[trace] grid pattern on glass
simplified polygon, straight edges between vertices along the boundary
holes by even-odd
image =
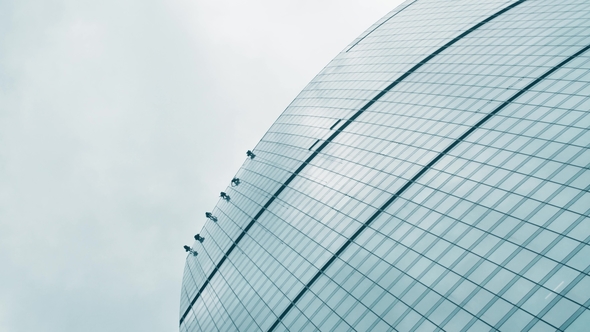
[[[184,326],[188,331],[227,328],[232,327],[220,325],[229,319],[237,329],[264,329],[286,305],[285,299],[292,299],[296,290],[317,271],[318,263],[326,260],[359,225],[359,221],[365,220],[396,187],[395,181],[403,183],[427,161],[439,145],[443,147],[469,121],[473,122],[487,110],[496,106],[529,81],[559,61],[572,50],[578,48],[584,36],[572,29],[587,26],[587,11],[578,3],[565,4],[558,8],[547,2],[539,2],[497,24],[500,28],[491,28],[455,47],[437,62],[424,68],[422,72],[408,78],[407,84],[396,89],[396,97],[388,95],[328,147],[286,190],[240,245],[240,256],[230,257],[213,286],[193,308],[196,319],[187,320]],[[200,267],[188,265],[188,269],[194,276],[195,284],[200,286],[206,273],[195,273],[199,268],[209,272],[240,229],[261,206],[271,191],[267,188],[278,185],[281,175],[295,168],[309,146],[321,135],[329,132],[329,127],[340,118],[324,116],[328,112],[338,112],[338,105],[319,109],[314,105],[304,105],[290,114],[288,109],[277,123],[284,127],[270,139],[265,138],[257,150],[264,144],[268,147],[241,170],[246,178],[252,177],[244,187],[239,186],[235,196],[242,201],[226,204],[222,202],[214,212],[224,216],[218,224],[211,224],[206,227],[213,241],[207,242],[206,255],[199,255]],[[500,37],[520,22],[523,31],[531,30],[518,36],[507,45],[526,44],[522,41],[557,36],[555,42],[519,58],[517,51],[513,51],[514,56],[488,56],[479,68],[459,68],[456,63],[466,63],[466,59],[481,58],[484,54],[476,52],[491,39]],[[285,323],[301,324],[308,327],[335,321],[335,327],[352,326],[361,329],[370,321],[374,328],[391,326],[374,317],[385,315],[369,310],[350,324],[329,311],[339,304],[309,301],[307,296],[300,301],[308,304],[305,309],[317,307],[311,314],[302,312],[298,318],[286,317]],[[338,273],[334,278],[350,278],[337,283],[341,286],[348,281],[354,290],[376,282],[369,275],[374,269],[361,268],[361,264],[371,259],[352,256],[343,261],[356,272],[350,274]],[[397,326],[424,327],[443,323],[434,322],[436,317],[451,317],[440,313],[452,305],[437,306],[425,320],[414,308],[398,319]],[[405,260],[393,265],[400,275],[406,272],[403,264],[412,264],[412,255],[425,256],[423,252],[400,240],[395,245],[404,251]],[[463,310],[453,314],[448,326],[461,322],[476,329],[483,320],[474,318],[473,312]],[[560,316],[558,310],[574,307],[562,297],[542,315]],[[483,312],[501,312],[512,304],[509,300],[503,299],[490,304],[494,309],[482,308]],[[341,302],[356,307],[366,305],[360,295],[349,292],[346,299]],[[419,190],[425,194],[431,193],[446,202],[451,195],[432,186]],[[525,310],[510,313],[511,308],[496,324],[532,314]],[[378,34],[381,28],[369,35],[350,52],[363,51],[362,46],[374,35],[383,39],[385,34]],[[384,152],[389,138],[394,137],[393,133],[397,134],[396,143],[398,150]],[[396,238],[383,232],[370,236],[371,242],[384,236],[383,244]],[[537,315],[539,320],[530,319],[530,324],[557,324]],[[408,296],[420,296],[419,286],[407,288]],[[425,211],[417,210],[406,218],[422,218]],[[364,250],[374,253],[385,245],[373,248],[367,243]],[[530,28],[531,24],[538,21],[554,24]],[[319,280],[315,287],[326,288],[329,283]],[[183,287],[187,294],[194,294],[196,287]],[[475,293],[474,298],[494,293],[486,288],[488,293]],[[421,300],[427,303],[426,296],[433,297],[435,292],[429,291]],[[573,287],[584,287],[585,283],[582,278]],[[392,299],[382,292],[382,303]],[[463,226],[458,224],[451,231],[460,232]],[[397,313],[403,304],[405,300],[395,304]],[[337,100],[339,89],[332,89],[328,94],[334,93]],[[476,248],[485,248],[483,241],[477,243]],[[479,257],[483,255],[472,250],[469,254]],[[530,22],[523,18],[524,13],[531,16]],[[570,96],[579,97],[584,95],[570,92]],[[524,121],[517,117],[506,122]],[[409,241],[419,235],[406,235]],[[481,71],[485,67],[492,68],[491,72]],[[408,224],[407,220],[396,222],[401,225]],[[317,322],[318,317],[327,318],[322,322]],[[502,73],[501,68],[514,70]],[[303,112],[301,116],[295,114],[299,109]],[[424,112],[437,106],[436,111]],[[550,19],[537,20],[544,15]],[[442,268],[440,263],[431,269]],[[467,249],[474,244],[460,246]],[[349,281],[353,274],[357,281]],[[567,20],[572,21],[568,31]],[[577,316],[585,317],[582,310]],[[423,237],[435,236],[432,232]],[[436,116],[443,111],[446,116]],[[588,137],[583,132],[578,137]],[[482,266],[490,261],[484,259]],[[348,84],[355,82],[351,77]],[[354,70],[351,64],[347,70]],[[377,254],[383,260],[384,254]],[[413,279],[416,284],[425,285]],[[350,104],[356,103],[352,97]],[[383,45],[384,41],[375,44]]]
[[[587,200],[585,201],[586,205],[584,205],[583,202],[581,206],[588,206],[588,201]],[[580,80],[578,77],[578,82]],[[559,98],[564,98],[562,96]],[[361,259],[358,261],[362,261],[362,259]],[[563,84],[563,83],[564,82],[560,83]],[[582,135],[581,133],[580,135]]]
[[[223,257],[221,262],[223,262],[225,258],[224,259]],[[234,249],[232,248],[234,247],[230,247],[230,250]],[[214,273],[218,270],[214,270],[213,273]],[[284,144],[282,148],[284,149],[285,145],[284,147]],[[292,152],[291,154],[293,154]]]
[[[403,314],[394,316],[389,323],[399,330],[412,329],[405,322],[409,315],[415,317],[414,324],[434,324],[451,331],[459,330],[469,324],[469,318],[485,321],[489,328],[503,329],[523,324],[514,330],[529,328],[539,319],[555,329],[564,329],[587,309],[589,297],[587,281],[588,275],[590,261],[578,255],[583,250],[588,250],[590,231],[588,226],[589,184],[587,170],[590,158],[583,156],[589,140],[588,95],[577,87],[578,94],[569,93],[566,99],[556,93],[533,89],[525,98],[531,98],[524,104],[516,103],[504,110],[513,121],[506,121],[503,114],[486,125],[452,153],[455,159],[445,158],[435,166],[436,171],[429,172],[389,210],[389,214],[377,220],[350,249],[312,289],[318,295],[307,295],[300,305],[306,310],[296,311],[304,322],[328,307],[337,309],[331,315],[321,314],[316,326],[323,330],[343,317],[356,329],[365,330],[368,326],[360,325],[363,307],[372,324],[378,324],[373,315],[387,318],[387,308],[404,308]],[[589,89],[590,67],[587,57],[580,57],[570,70],[566,67],[557,74],[550,86],[571,87],[585,77],[585,89]],[[554,123],[541,121],[557,108],[570,105],[567,99],[578,99],[579,105],[574,108],[562,108]],[[536,177],[537,187],[525,186],[527,180],[513,182],[515,172],[518,177]],[[536,147],[535,154],[522,158],[524,147],[521,139]],[[552,133],[549,138],[530,135],[538,132],[534,125],[545,128],[544,133]],[[518,162],[525,170],[508,168],[503,168],[507,161]],[[546,315],[561,300],[563,304],[545,321],[538,313]],[[560,198],[559,204],[537,197],[536,193]],[[498,127],[512,139],[496,140]],[[509,186],[492,189],[488,182],[493,180]],[[544,153],[551,157],[541,162],[530,162]],[[563,144],[566,129],[577,128]],[[568,197],[561,197],[562,190],[573,190]],[[546,185],[554,186],[558,190],[542,191]],[[495,204],[488,200],[495,196],[503,199]],[[533,314],[526,306],[539,306]],[[532,101],[541,99],[545,104],[539,105]],[[477,307],[487,301],[485,308]],[[440,316],[437,310],[448,313]],[[546,112],[536,113],[544,107]],[[530,300],[535,293],[539,297]]]

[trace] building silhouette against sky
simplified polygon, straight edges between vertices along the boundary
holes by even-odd
[[[191,244],[198,256],[187,254],[180,308],[180,331],[493,331],[590,331],[590,149],[590,2],[585,0],[471,1],[416,0],[403,3],[354,40],[309,83],[266,133],[236,175],[228,175],[228,186],[203,229],[194,231],[205,239]]]

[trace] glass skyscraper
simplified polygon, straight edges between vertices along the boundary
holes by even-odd
[[[313,79],[269,129],[227,186],[200,234],[205,240],[192,243],[197,255],[187,254],[181,298],[180,323],[181,332],[216,331],[590,331],[590,0],[412,0],[400,5],[351,43]]]

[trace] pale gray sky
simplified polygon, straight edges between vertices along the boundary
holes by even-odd
[[[0,0],[0,332],[58,331],[178,331],[179,294],[185,256],[182,245],[189,244],[204,224],[204,212],[213,208],[224,189],[245,158],[245,150],[252,148],[279,114],[324,65],[358,35],[402,1],[396,0],[244,0]]]

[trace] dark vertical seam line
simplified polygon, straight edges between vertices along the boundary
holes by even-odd
[[[418,0],[415,0],[410,3],[394,14],[388,18],[378,25],[373,29],[360,38],[351,46],[345,51],[345,53],[349,51],[353,48],[359,43],[372,33],[377,29],[401,12],[417,1]]]
[[[236,239],[215,267],[203,284],[180,319],[180,325],[190,311],[194,304],[228,257],[253,225],[264,212],[280,194],[307,165],[337,136],[366,110],[394,87],[437,55],[464,37],[488,22],[507,11],[528,0],[520,0],[504,8],[462,33],[419,62],[374,97],[358,111],[347,120],[306,159],[289,177],[269,199],[259,212],[255,216]],[[302,294],[299,294],[296,298],[270,328],[269,332],[273,330]],[[346,247],[342,247],[323,267],[327,267]],[[315,281],[319,275],[311,279]],[[357,232],[352,236],[356,239]],[[407,188],[408,184],[402,188]],[[348,246],[347,242],[344,246]]]
[[[427,171],[451,150],[477,129],[480,127],[492,117],[511,103],[554,72],[578,56],[590,49],[590,44],[549,70],[519,91],[479,121],[441,152],[430,162],[424,167],[401,188],[368,219],[343,245],[322,267],[306,285],[278,318],[268,331],[269,332],[273,331],[279,323],[296,303],[335,260],[378,216],[414,183]]]
[[[311,145],[313,146],[310,146],[310,148],[307,149],[311,151],[313,148],[314,147],[322,140],[318,139]]]
[[[341,119],[337,120],[329,129],[329,130],[333,130],[334,127],[340,123]]]

